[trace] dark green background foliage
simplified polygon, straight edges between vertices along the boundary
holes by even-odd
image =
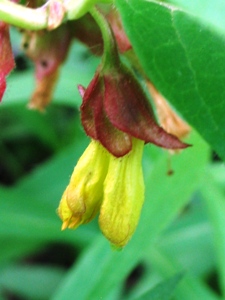
[[[218,0],[214,11],[208,12],[205,7],[197,0],[193,6],[187,4],[184,10],[154,1],[130,0],[116,0],[116,6],[121,14],[126,31],[147,74],[156,86],[178,111],[194,128],[186,141],[193,146],[175,155],[151,145],[145,145],[143,165],[146,188],[145,201],[139,225],[129,244],[120,252],[111,249],[109,243],[101,234],[96,220],[73,231],[69,230],[61,232],[61,222],[56,213],[58,204],[75,164],[89,142],[80,124],[79,107],[81,100],[76,88],[77,84],[88,85],[100,60],[94,57],[80,44],[74,43],[66,63],[63,67],[53,101],[44,114],[26,109],[26,104],[32,92],[34,84],[32,67],[19,50],[19,37],[15,30],[11,32],[14,50],[17,55],[17,68],[8,78],[8,87],[0,109],[0,299],[63,300],[67,299],[92,300],[134,300],[163,299],[212,300],[225,298],[225,171],[223,162],[219,160],[214,151],[221,157],[225,158],[224,139],[225,121],[223,117],[224,108],[224,30],[219,21],[223,11]],[[174,172],[170,177],[167,173],[169,162]],[[182,7],[183,3],[179,0],[173,2]]]

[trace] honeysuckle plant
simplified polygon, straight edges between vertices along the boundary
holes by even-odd
[[[72,40],[78,38],[91,48],[96,45],[94,52],[103,57],[94,77],[87,88],[77,85],[82,99],[82,103],[80,108],[81,122],[86,133],[92,140],[90,144],[78,162],[71,177],[70,182],[63,195],[58,209],[58,213],[63,222],[62,229],[70,228],[75,229],[81,224],[89,222],[99,213],[99,224],[102,231],[112,245],[120,248],[126,245],[134,232],[138,223],[144,199],[144,187],[141,161],[144,144],[149,143],[168,149],[183,149],[187,147],[179,138],[158,125],[149,99],[141,84],[130,69],[121,59],[120,55],[133,48],[124,31],[120,18],[117,12],[108,8],[106,12],[101,12],[101,7],[95,8],[92,1],[82,1],[75,9],[60,1],[50,1],[45,4],[40,1],[33,1],[28,3],[29,9],[14,3],[8,3],[12,11],[13,25],[17,25],[17,19],[13,14],[17,6],[25,13],[28,9],[33,13],[39,10],[44,14],[47,20],[42,25],[34,23],[29,29],[26,18],[21,27],[23,36],[22,45],[25,53],[35,64],[36,87],[29,104],[30,108],[37,109],[41,111],[49,104],[58,78],[60,66],[65,60]],[[13,67],[13,58],[9,55],[10,63],[5,62],[6,58],[6,53],[10,52],[8,25],[2,22],[1,31],[4,35],[3,44],[3,51],[4,57],[2,69],[3,85],[1,89],[3,94],[5,87],[5,77]],[[71,17],[70,10],[77,12]],[[70,22],[70,18],[82,20],[75,20]],[[92,26],[92,35],[90,32]]]
[[[223,1],[146,0],[11,0],[0,0],[0,228],[0,298],[43,299],[154,299],[225,299],[225,237],[224,164],[220,161],[225,159],[224,78],[224,28],[225,5]],[[113,247],[124,251],[111,251]],[[44,280],[36,281],[37,275]],[[162,282],[152,289],[156,282]]]
[[[93,8],[90,12],[101,29],[104,43],[104,49],[102,61],[93,79],[87,89],[79,85],[79,90],[83,100],[81,107],[81,121],[88,136],[95,140],[95,151],[87,150],[75,169],[70,182],[64,194],[59,207],[59,214],[63,221],[63,228],[75,228],[80,224],[88,222],[100,209],[99,221],[100,227],[103,233],[113,245],[120,248],[126,245],[136,228],[144,198],[144,188],[141,161],[144,143],[153,143],[159,146],[171,149],[180,149],[188,147],[176,137],[167,133],[157,124],[150,104],[141,86],[119,57],[116,41],[110,27],[101,14]],[[97,150],[99,146],[96,142],[102,144],[109,157],[109,163],[105,162],[105,154],[101,161],[101,152]],[[80,169],[79,165],[83,165],[85,160],[85,168]]]

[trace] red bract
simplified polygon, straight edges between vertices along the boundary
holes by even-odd
[[[15,66],[14,59],[11,47],[10,39],[9,34],[8,25],[0,21],[0,101],[1,101],[6,88],[6,82],[5,78]]]
[[[127,68],[120,63],[116,66],[104,68],[100,66],[90,84],[86,90],[79,85],[79,90],[83,100],[81,107],[81,120],[87,135],[95,139],[100,141],[103,146],[116,157],[121,157],[128,153],[132,148],[132,137],[145,141],[147,143],[152,143],[158,146],[170,149],[178,149],[185,148],[189,145],[183,143],[176,137],[168,133],[156,123],[152,109],[148,100],[142,88],[133,75]]]

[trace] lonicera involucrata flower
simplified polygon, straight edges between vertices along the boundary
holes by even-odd
[[[144,142],[137,139],[132,139],[133,146],[131,151],[126,155],[120,158],[117,158],[110,154],[110,159],[108,171],[104,184],[104,195],[103,202],[100,209],[99,224],[103,233],[112,244],[120,248],[126,245],[136,228],[140,215],[144,199],[144,184],[141,164]]]
[[[58,210],[58,213],[63,222],[62,230],[67,228],[76,229],[79,225],[84,224],[92,220],[100,210],[99,221],[100,227],[103,233],[112,244],[118,248],[124,247],[131,237],[137,225],[140,215],[144,199],[144,186],[141,162],[144,142],[137,139],[133,139],[133,148],[128,154],[120,158],[117,158],[108,152],[98,141],[92,140],[75,167],[68,186],[63,194]]]
[[[91,143],[78,162],[72,175],[70,182],[63,195],[59,207],[58,212],[63,222],[62,229],[69,228],[76,228],[81,224],[89,221],[99,212],[99,225],[106,238],[115,246],[120,248],[126,245],[136,228],[140,215],[144,199],[144,186],[141,162],[144,143],[152,143],[158,146],[170,149],[181,149],[189,146],[182,142],[175,136],[167,132],[157,124],[151,107],[147,97],[141,86],[132,73],[122,62],[119,57],[114,37],[109,27],[106,23],[103,27],[107,27],[107,32],[103,37],[105,49],[103,59],[92,81],[86,89],[80,85],[79,91],[83,99],[81,107],[81,121],[86,132],[92,139]],[[105,36],[109,33],[109,38]]]
[[[106,150],[96,141],[92,140],[90,144],[79,160],[74,170],[69,183],[62,197],[58,211],[59,215],[63,222],[62,229],[69,228],[77,228],[81,223],[86,223],[93,219],[99,210],[103,197],[103,183],[107,173],[109,161],[109,156]]]

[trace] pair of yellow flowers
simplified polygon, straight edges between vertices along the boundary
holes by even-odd
[[[111,243],[118,248],[124,247],[131,237],[137,225],[144,199],[144,185],[141,160],[143,152],[144,142],[138,139],[132,138],[133,146],[131,151],[123,157],[117,158],[110,153],[96,140],[92,140],[75,167],[69,183],[62,197],[58,210],[59,215],[63,222],[62,229],[70,228],[75,229],[80,225],[91,221],[99,211],[99,224],[102,232]]]

